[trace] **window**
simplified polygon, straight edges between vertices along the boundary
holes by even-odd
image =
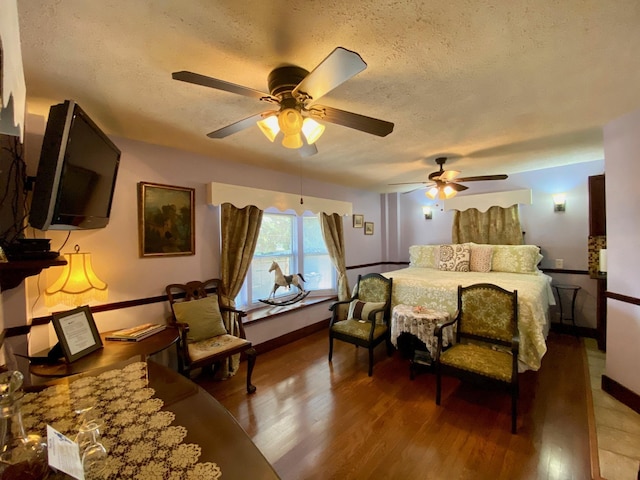
[[[267,299],[273,289],[275,276],[269,269],[275,260],[285,275],[300,274],[304,280],[303,288],[313,293],[336,292],[336,277],[335,270],[328,254],[321,231],[320,220],[317,215],[298,216],[294,214],[282,213],[274,213],[266,211],[263,216],[259,237],[253,259],[242,290],[236,299],[236,304],[245,307],[259,305],[261,299]],[[296,287],[292,285],[291,290],[281,286],[276,291],[276,298],[293,294]]]

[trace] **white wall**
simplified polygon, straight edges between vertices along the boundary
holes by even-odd
[[[604,129],[606,173],[607,247],[608,266],[607,291],[640,299],[640,282],[638,281],[640,269],[640,252],[638,248],[640,233],[640,215],[639,217],[640,191],[637,180],[640,176],[640,163],[638,159],[640,155],[640,109],[608,123]],[[605,372],[607,376],[640,395],[639,351],[640,339],[640,306],[607,298],[607,351]]]

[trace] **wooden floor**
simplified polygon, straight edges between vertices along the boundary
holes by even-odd
[[[461,383],[454,379],[444,379],[442,406],[435,406],[435,376],[424,373],[411,382],[408,373],[408,363],[397,353],[387,358],[384,346],[378,347],[373,377],[367,377],[367,350],[336,341],[332,365],[327,362],[328,337],[326,332],[319,332],[296,342],[259,356],[253,378],[258,391],[249,397],[245,390],[246,361],[242,363],[239,374],[227,381],[214,381],[205,372],[195,380],[222,403],[236,418],[283,479],[475,479],[565,479],[586,480],[590,478],[589,437],[587,414],[585,364],[580,341],[573,336],[550,333],[547,351],[540,372],[522,373],[517,436],[510,433],[510,398],[508,394],[484,391]]]

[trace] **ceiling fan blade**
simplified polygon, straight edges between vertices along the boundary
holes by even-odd
[[[313,105],[309,111],[310,115],[320,120],[344,126],[382,137],[386,136],[393,131],[394,125],[393,123],[354,113],[341,110],[326,106]]]
[[[246,118],[229,125],[220,129],[214,131],[207,134],[208,137],[214,139],[219,138],[223,138],[255,125],[257,121],[263,118],[271,112],[263,112]]]
[[[271,96],[270,94],[239,85],[188,71],[181,71],[177,72],[173,72],[172,77],[173,79],[229,92],[253,98],[262,99],[278,102],[280,101],[276,98]]]
[[[451,182],[446,184],[448,186],[449,186],[458,192],[464,191],[465,190],[470,188],[455,182]]]
[[[293,96],[297,98],[301,96],[311,101],[316,101],[324,95],[360,72],[366,69],[367,65],[362,59],[358,53],[345,49],[341,47],[337,47],[298,84],[292,92]]]
[[[458,178],[457,177],[456,181],[461,182],[477,181],[494,180],[503,180],[508,178],[508,175],[504,174],[500,174],[498,175],[492,175],[478,176]]]
[[[451,170],[447,170],[443,172],[437,177],[438,180],[443,181],[451,181],[455,179],[460,173],[459,171]]]

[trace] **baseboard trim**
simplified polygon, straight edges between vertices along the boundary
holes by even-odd
[[[330,318],[326,319],[316,323],[288,333],[281,336],[253,346],[259,355],[271,351],[317,332],[321,330],[328,330]]]
[[[550,326],[550,330],[556,333],[568,334],[572,335],[576,335],[580,337],[591,338],[598,339],[598,333],[596,329],[588,327],[577,326],[575,327],[571,324],[555,322],[551,322]]]
[[[626,387],[607,376],[603,374],[601,378],[601,389],[619,401],[640,414],[640,395],[639,395]]]

